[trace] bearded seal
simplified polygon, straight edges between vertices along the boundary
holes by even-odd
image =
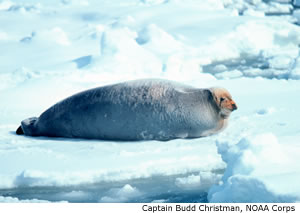
[[[222,88],[199,89],[172,81],[156,79],[146,79],[142,80],[137,80],[100,87],[84,91],[69,97],[57,103],[48,109],[39,116],[26,119],[21,122],[21,126],[17,129],[16,133],[31,136],[41,136],[94,139],[115,140],[169,140],[179,138],[196,138],[206,136],[217,133],[225,128],[227,122],[231,112],[237,109],[236,105],[228,91]]]

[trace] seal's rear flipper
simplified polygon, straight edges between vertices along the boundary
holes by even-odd
[[[24,134],[23,130],[21,126],[20,125],[16,131],[16,134],[19,135],[23,135]]]
[[[37,136],[38,134],[37,128],[36,127],[36,123],[38,120],[38,118],[36,117],[32,117],[27,119],[26,119],[21,122],[21,128],[19,127],[16,132],[17,134],[19,133],[23,134],[22,133],[29,136]]]

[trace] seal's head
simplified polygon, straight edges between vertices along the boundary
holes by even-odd
[[[210,88],[210,90],[212,93],[214,97],[216,104],[220,110],[220,116],[225,119],[228,118],[232,111],[236,110],[237,109],[237,105],[236,104],[232,99],[231,95],[230,94],[226,89],[222,88],[214,87],[215,88]]]

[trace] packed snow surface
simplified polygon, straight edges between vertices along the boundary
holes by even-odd
[[[300,202],[300,196],[300,127],[299,123],[300,63],[299,51],[300,35],[298,1],[224,0],[121,0],[70,0],[38,1],[1,0],[0,5],[0,149],[0,202]],[[200,88],[218,86],[228,88],[239,108],[231,114],[228,128],[218,135],[190,140],[127,142],[17,136],[14,132],[23,119],[39,115],[53,104],[77,92],[94,87],[141,78],[159,78],[173,80]]]

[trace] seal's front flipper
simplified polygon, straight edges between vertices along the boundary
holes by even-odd
[[[19,135],[23,135],[24,134],[23,130],[21,126],[20,125],[16,131],[16,134]]]

